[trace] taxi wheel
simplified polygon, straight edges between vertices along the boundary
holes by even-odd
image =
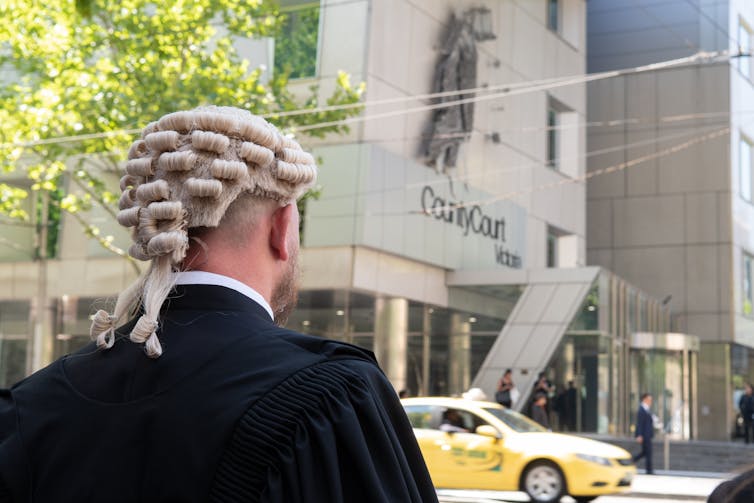
[[[533,502],[540,503],[557,502],[565,492],[565,482],[562,474],[559,468],[553,463],[546,461],[537,461],[528,466],[522,479],[522,488],[529,496]]]

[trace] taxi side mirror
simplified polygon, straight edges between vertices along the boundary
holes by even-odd
[[[476,428],[475,433],[479,435],[490,437],[497,439],[502,439],[502,435],[497,429],[490,425],[481,425]]]

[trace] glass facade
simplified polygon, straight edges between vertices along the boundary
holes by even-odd
[[[510,311],[502,311],[494,316],[411,301],[407,301],[405,334],[389,333],[388,338],[405,339],[405,360],[404,379],[398,379],[411,395],[453,395],[466,391],[503,326]],[[376,313],[380,311],[376,306],[379,296],[370,293],[342,290],[309,290],[300,293],[298,306],[289,320],[288,326],[292,329],[354,344],[379,353],[376,338]],[[518,288],[514,288],[516,296],[520,292]],[[379,361],[384,368],[388,363]],[[510,302],[511,309],[516,302]]]
[[[697,351],[693,351],[679,347],[674,349],[662,348],[658,343],[658,347],[635,349],[631,354],[631,378],[632,388],[629,401],[638,407],[641,394],[647,392],[653,395],[653,411],[657,416],[664,432],[672,438],[692,438],[692,397],[690,376],[695,373]],[[631,409],[631,424],[634,424],[636,411]]]
[[[0,302],[0,387],[6,387],[26,376],[27,358],[27,342],[31,327],[31,303],[27,301],[6,300]]]
[[[556,386],[553,420],[557,429],[606,434],[627,434],[632,432],[639,396],[646,391],[655,396],[655,412],[663,425],[664,431],[677,438],[692,438],[693,403],[698,345],[697,339],[677,334],[665,334],[671,329],[670,309],[607,271],[602,271],[586,297],[549,366],[549,377]]]
[[[655,412],[667,433],[676,438],[693,438],[697,350],[681,334],[667,334],[671,324],[669,308],[634,288],[615,275],[602,270],[585,297],[547,368],[548,376],[557,389],[551,396],[553,429],[559,430],[621,435],[631,433],[639,395],[648,391],[655,396]],[[454,291],[455,304],[464,304],[467,308],[452,308],[398,298],[387,298],[374,292],[340,289],[305,290],[300,293],[298,305],[287,326],[298,331],[354,344],[373,351],[396,388],[405,389],[412,395],[457,395],[469,389],[523,290],[522,286],[494,286]],[[0,301],[0,386],[7,386],[24,377],[29,367],[28,342],[32,331],[33,303],[29,301]],[[89,341],[90,315],[98,308],[111,309],[114,299],[65,296],[53,301],[54,359],[74,351]],[[735,389],[751,374],[745,364],[737,365]],[[480,299],[493,299],[495,308],[480,305],[475,309]],[[732,358],[734,362],[749,360]]]

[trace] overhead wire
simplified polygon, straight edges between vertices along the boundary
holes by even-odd
[[[570,185],[586,181],[591,178],[602,175],[624,170],[648,161],[676,153],[698,144],[724,135],[730,132],[730,127],[726,126],[707,134],[698,136],[690,140],[661,150],[603,168],[593,170],[579,177],[568,177],[555,182],[546,183],[520,190],[510,192],[487,198],[438,207],[435,211],[452,210],[457,208],[473,206],[482,206],[524,195],[561,186]],[[395,215],[414,214],[432,214],[432,212],[418,210],[414,211],[396,213]],[[371,216],[388,216],[389,214],[378,214],[372,213]]]
[[[367,115],[306,126],[291,128],[293,132],[304,132],[321,128],[345,125],[413,113],[427,111],[470,103],[475,103],[558,88],[577,84],[581,84],[604,79],[637,74],[688,65],[698,64],[703,61],[707,63],[720,62],[728,59],[727,51],[718,51],[716,52],[699,52],[693,55],[677,59],[624,69],[606,71],[583,75],[543,85],[535,85],[524,88],[468,98],[463,98],[452,101],[376,114]]]
[[[622,127],[623,125],[655,127],[659,125],[679,124],[685,121],[695,120],[699,119],[703,120],[719,118],[726,119],[736,115],[745,115],[754,114],[754,110],[734,112],[727,111],[713,112],[705,112],[662,116],[655,118],[635,118],[604,120],[584,122],[577,122],[566,124],[559,124],[552,126],[524,126],[516,128],[497,129],[488,131],[476,129],[470,133],[463,132],[436,134],[425,133],[414,135],[389,138],[369,139],[369,143],[386,143],[433,138],[464,138],[474,134],[480,134],[488,138],[495,133],[501,136],[511,134],[556,131],[564,131],[573,129],[602,128]],[[636,128],[631,131],[641,133],[642,129]],[[686,127],[682,124],[677,127]]]
[[[608,126],[635,125],[645,123],[654,124],[672,123],[682,121],[720,117],[728,117],[734,114],[752,114],[754,111],[743,111],[741,112],[716,112],[674,115],[659,117],[655,120],[634,118],[600,121],[570,125],[550,126],[534,128],[522,128],[513,132],[524,131],[522,132],[543,131],[555,129],[561,130],[576,127]],[[584,159],[644,146],[662,143],[700,132],[696,131],[685,131],[646,139],[591,151],[575,156],[558,157],[552,160],[557,164]],[[462,183],[469,183],[485,177],[506,175],[543,166],[544,162],[531,162],[503,168],[489,169],[471,174],[454,176],[453,180]],[[351,198],[356,196],[373,195],[387,192],[391,189],[373,189],[349,193],[342,196],[332,196],[328,199]],[[438,185],[447,183],[447,179],[442,179],[406,184],[404,188],[410,188],[422,185]],[[78,154],[70,158],[85,158],[91,154]],[[701,131],[711,130],[719,125],[711,125]],[[392,141],[411,139],[402,136]],[[639,129],[636,133],[642,133]],[[378,143],[377,140],[370,143]]]
[[[504,89],[499,92],[416,107],[402,109],[376,114],[366,114],[362,116],[345,119],[289,128],[289,130],[295,133],[362,122],[427,111],[470,103],[475,103],[548,90],[610,78],[703,63],[708,64],[729,60],[728,50],[716,52],[700,52],[690,56],[636,67],[559,78],[540,84],[535,84],[524,87],[522,83],[500,85],[494,87]],[[128,135],[137,134],[141,131],[133,128],[99,133],[93,133],[35,140],[26,142],[9,142],[0,144],[0,148],[20,148],[57,143],[64,143],[111,137],[123,134]],[[459,95],[471,94],[470,90],[453,91]],[[301,109],[309,113],[319,113],[320,109]],[[412,100],[418,99],[411,96],[404,98]],[[364,102],[359,106],[366,106],[370,102]],[[353,107],[352,103],[340,107]]]
[[[568,161],[575,161],[628,150],[630,149],[660,144],[692,135],[697,135],[693,138],[700,138],[699,131],[686,131],[678,133],[641,140],[627,144],[623,143],[613,146],[587,152],[585,154],[569,157],[562,157],[552,160],[557,163],[562,163]],[[545,166],[544,161],[534,163],[526,163],[511,167],[492,169],[470,175],[453,177],[453,182],[468,183],[480,178],[511,174],[521,171],[527,171],[533,168]],[[352,192],[338,196],[328,196],[327,200],[333,200],[365,196],[370,196],[392,192],[399,189],[383,188]],[[426,180],[402,185],[400,189],[408,189],[423,186],[433,186],[447,184],[448,180],[444,177],[433,180]],[[716,125],[702,129],[702,132],[716,133],[722,129]],[[577,177],[573,178],[569,177],[562,183],[575,183],[583,180]],[[344,216],[341,214],[323,215],[329,218]]]

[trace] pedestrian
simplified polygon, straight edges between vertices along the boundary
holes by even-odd
[[[148,126],[129,151],[117,221],[133,230],[132,257],[150,262],[144,274],[119,296],[114,312],[97,311],[91,329],[93,342],[77,352],[60,359],[7,390],[0,390],[0,501],[243,501],[302,502],[306,501],[437,502],[436,495],[410,425],[394,389],[379,368],[372,353],[353,346],[291,331],[281,326],[296,303],[300,219],[295,200],[316,181],[315,158],[260,117],[230,107],[205,107],[169,114]]]
[[[744,435],[745,443],[749,445],[751,437],[754,437],[754,398],[753,389],[751,383],[745,383],[745,393],[740,397],[738,406],[744,423]]]
[[[540,372],[536,381],[533,387],[530,400],[529,409],[533,405],[534,399],[540,392],[548,398],[548,400],[545,406],[545,410],[549,418],[550,408],[549,398],[554,396],[555,389],[554,387],[547,377],[546,372]]]
[[[531,409],[531,415],[532,419],[547,429],[550,429],[548,414],[546,409],[547,399],[547,395],[541,392],[540,392],[535,395]]]
[[[641,451],[632,457],[635,464],[641,458],[645,458],[646,474],[653,474],[652,459],[652,441],[654,434],[654,423],[651,411],[653,399],[652,395],[648,393],[644,393],[641,397],[641,401],[637,413],[635,436],[637,441],[641,447]]]
[[[574,385],[574,381],[570,380],[566,388],[556,396],[555,409],[558,415],[558,420],[560,428],[565,431],[576,431],[576,407],[577,391]]]
[[[500,404],[509,409],[512,405],[512,391],[515,387],[512,378],[512,369],[507,369],[499,381],[495,395],[495,400]]]

